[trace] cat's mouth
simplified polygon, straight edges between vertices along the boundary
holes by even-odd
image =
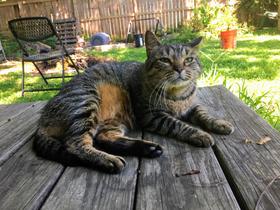
[[[178,78],[174,80],[170,83],[169,87],[172,88],[182,88],[187,86],[188,84],[189,86],[190,80],[186,80],[181,78]]]
[[[173,83],[171,84],[176,84],[181,85],[188,84],[190,80],[186,79],[186,77],[180,76],[179,76],[171,82]]]

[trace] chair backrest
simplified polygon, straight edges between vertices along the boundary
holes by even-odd
[[[75,18],[67,18],[69,19],[64,19],[54,20],[53,23],[58,34],[63,44],[68,47],[73,47],[77,42],[77,37],[78,33],[77,28],[77,22]],[[59,40],[58,39],[57,44],[59,44]]]
[[[40,41],[48,38],[53,36],[57,36],[57,34],[53,25],[51,21],[46,17],[27,17],[25,18],[21,18],[10,20],[8,23],[10,29],[15,38],[24,41],[32,41],[30,42]]]

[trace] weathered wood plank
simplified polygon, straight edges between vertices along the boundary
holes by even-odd
[[[0,128],[0,165],[2,164],[23,145],[30,139],[37,127],[37,122],[40,116],[40,110],[44,107],[45,103],[46,102],[41,102],[35,104],[19,114],[14,117],[10,118],[10,120],[3,124]]]
[[[35,106],[37,104],[42,102],[29,102],[31,103],[26,103],[14,104],[3,106],[3,108],[2,110],[0,106],[0,126],[1,126],[6,123],[10,121],[12,117],[13,118],[14,118],[18,115]]]
[[[208,106],[208,108],[213,115],[220,115],[234,123],[236,129],[234,133],[229,136],[225,136],[215,135],[216,143],[215,151],[220,162],[232,186],[242,208],[243,209],[254,209],[258,199],[261,194],[272,179],[280,175],[280,158],[279,154],[280,148],[280,133],[275,130],[253,111],[236,97],[222,86],[206,88],[201,89],[200,96],[202,102]],[[258,210],[263,209],[280,209],[280,181],[278,178],[265,194],[259,205]],[[258,145],[254,143],[250,144],[245,144],[245,139],[250,139],[255,142],[267,134],[273,139],[265,145]]]
[[[79,209],[104,210],[112,209],[116,210],[133,209],[134,197],[137,176],[138,158],[130,157],[126,158],[127,164],[124,170],[119,175],[113,175],[107,174],[90,169],[80,167],[78,168],[68,167],[45,203],[42,208],[44,210],[71,210],[71,209],[75,210]]]
[[[43,160],[37,157],[32,151],[32,143],[28,142],[15,154],[7,161],[1,166],[0,181],[0,209],[14,210],[23,209],[38,209],[55,184],[59,178],[64,169],[62,165],[49,161]]]
[[[2,104],[0,104],[0,111],[4,110],[8,105]]]
[[[151,139],[165,147],[164,153],[161,157],[154,159],[142,159],[141,164],[140,162],[141,167],[138,187],[139,191],[137,195],[136,209],[160,209],[164,210],[175,209],[208,209],[235,209],[233,210],[239,209],[238,204],[222,171],[212,149],[208,148],[205,149],[192,147],[184,143],[176,141],[176,140],[145,133],[145,139]],[[193,170],[199,170],[200,174],[188,175],[183,175]]]

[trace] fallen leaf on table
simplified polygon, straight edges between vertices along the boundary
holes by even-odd
[[[254,142],[250,139],[248,139],[246,138],[244,142],[246,143],[244,144],[250,144]]]
[[[199,174],[201,172],[198,170],[191,170],[191,171],[184,173],[180,174],[176,173],[175,176],[177,177],[189,175]]]
[[[269,136],[265,136],[262,138],[257,142],[256,143],[256,144],[261,145],[265,144],[270,141],[271,141],[271,138]]]

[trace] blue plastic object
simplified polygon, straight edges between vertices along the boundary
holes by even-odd
[[[109,44],[111,39],[110,40],[110,36],[107,34],[103,32],[99,32],[99,33],[94,34],[91,38],[90,42],[91,46],[95,46]]]

